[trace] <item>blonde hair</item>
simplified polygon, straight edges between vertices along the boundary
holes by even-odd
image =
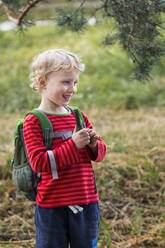
[[[31,65],[30,80],[31,82],[30,87],[34,89],[35,90],[39,90],[38,83],[38,78],[41,76],[46,77],[47,74],[54,71],[63,70],[72,71],[70,70],[76,69],[80,71],[84,71],[85,65],[80,63],[80,59],[79,58],[76,54],[66,51],[62,49],[51,49],[53,50],[48,50],[41,53],[34,57],[33,61]]]

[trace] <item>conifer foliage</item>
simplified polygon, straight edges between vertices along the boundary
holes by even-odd
[[[163,26],[161,13],[165,11],[165,0],[99,0],[92,4],[90,8],[92,9],[92,15],[98,16],[104,18],[113,18],[115,21],[115,30],[107,34],[103,42],[106,45],[111,45],[118,41],[122,47],[126,50],[128,54],[131,58],[134,64],[134,74],[138,80],[150,79],[150,73],[154,65],[158,63],[160,59],[165,53],[165,45],[164,38],[162,34]],[[72,0],[65,0],[64,3],[65,3],[64,7],[58,8],[55,9],[55,15],[54,19],[57,25],[67,27],[74,31],[78,31],[84,28],[87,22],[87,18],[89,18],[89,11],[87,14],[87,4],[92,3],[92,1],[80,0],[82,1]],[[19,14],[18,19],[14,19],[18,25],[26,24],[25,17],[32,7],[41,2],[45,3],[48,1],[40,0],[20,0],[16,1],[8,0],[0,1],[1,8],[4,3],[5,7],[9,6],[9,8],[17,9]]]
[[[126,0],[102,0],[104,8],[104,12],[106,16],[115,18],[116,28],[115,34],[106,36],[104,43],[108,45],[114,43],[117,39],[122,46],[128,53],[130,55],[135,66],[134,67],[136,78],[141,79],[148,79],[153,65],[159,61],[161,56],[165,54],[165,47],[163,38],[161,34],[161,29],[163,29],[161,18],[161,12],[164,11],[163,1],[161,2],[157,0],[132,0],[134,1]]]
[[[62,26],[66,26],[64,27],[69,28],[73,31],[78,31],[85,27],[84,26],[87,22],[87,18],[86,20],[84,8],[82,8],[82,7],[75,10],[75,9],[69,7],[67,8],[57,8],[56,11],[56,19],[57,25]]]

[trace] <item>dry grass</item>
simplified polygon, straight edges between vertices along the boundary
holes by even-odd
[[[99,248],[127,248],[131,247],[136,248],[165,248],[165,216],[164,212],[165,206],[165,141],[165,131],[164,133],[165,121],[164,108],[160,109],[154,109],[144,109],[133,111],[115,111],[107,109],[102,110],[94,109],[87,111],[86,113],[98,132],[103,138],[107,145],[108,152],[104,162],[99,164],[94,164],[100,198],[100,207],[102,219],[100,226]],[[33,220],[34,208],[34,204],[26,200],[15,192],[15,188],[11,183],[9,170],[3,170],[11,157],[13,149],[13,132],[18,116],[1,115],[0,140],[0,174],[1,178],[0,185],[0,193],[2,201],[0,203],[0,247],[34,247],[34,225]]]

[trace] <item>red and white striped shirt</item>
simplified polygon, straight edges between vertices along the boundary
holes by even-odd
[[[72,205],[95,203],[99,200],[98,195],[96,191],[91,160],[98,162],[102,161],[104,159],[106,152],[106,146],[100,138],[98,140],[98,154],[96,158],[87,146],[78,150],[72,138],[68,138],[67,140],[63,141],[61,137],[53,139],[53,141],[51,149],[53,153],[56,164],[58,178],[53,180],[50,161],[47,149],[43,142],[43,136],[39,121],[36,116],[29,114],[26,118],[24,124],[24,138],[28,156],[33,170],[36,173],[41,173],[41,180],[38,185],[38,189],[36,201],[38,206],[47,208],[52,207],[56,207]],[[75,126],[75,119],[72,113],[68,112],[68,114],[58,115],[49,114],[45,113],[52,123],[55,132],[61,132],[74,130]],[[87,129],[93,127],[84,114],[83,114]]]

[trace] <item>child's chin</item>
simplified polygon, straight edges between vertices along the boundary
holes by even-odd
[[[64,107],[68,105],[69,103],[70,102],[67,102],[63,103],[63,105]]]
[[[64,104],[67,105],[69,104],[70,100],[65,100]]]

